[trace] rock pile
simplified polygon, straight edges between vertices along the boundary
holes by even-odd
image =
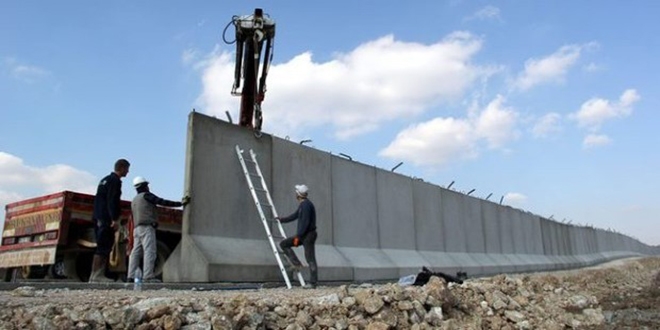
[[[193,291],[157,290],[136,292],[127,290],[39,290],[29,287],[21,287],[9,292],[0,293],[0,329],[195,329],[335,329],[339,330],[434,329],[546,329],[587,328],[602,325],[608,321],[598,298],[615,290],[621,293],[655,285],[657,271],[660,267],[660,259],[649,259],[630,262],[621,267],[562,274],[499,275],[494,277],[469,280],[458,286],[433,276],[426,285],[401,287],[397,284],[329,287],[313,290],[266,289],[253,291]]]

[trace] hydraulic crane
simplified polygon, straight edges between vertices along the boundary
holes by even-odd
[[[275,30],[275,21],[263,13],[262,8],[256,8],[253,15],[234,16],[223,32],[223,40],[229,44],[236,43],[235,74],[231,94],[235,96],[241,96],[241,100],[239,120],[239,126],[247,127],[254,130],[256,136],[260,136],[263,119],[261,105],[264,99],[266,90],[266,80],[273,54]],[[225,37],[226,29],[233,24],[235,28],[235,38],[234,42],[228,42]],[[243,80],[242,91],[238,91],[241,86],[241,80]],[[265,53],[262,58],[261,54],[265,47]]]

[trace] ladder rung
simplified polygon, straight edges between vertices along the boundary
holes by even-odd
[[[262,203],[258,202],[259,205],[261,206],[272,207],[272,205],[266,203]]]
[[[262,177],[257,173],[248,172],[249,175],[255,177]]]
[[[278,235],[275,235],[271,234],[271,237],[274,238],[282,239],[286,238],[286,237]]]
[[[259,188],[255,188],[257,187],[253,188],[254,190],[260,192],[264,193],[268,191],[267,190]]]

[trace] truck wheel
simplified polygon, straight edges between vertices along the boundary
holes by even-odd
[[[88,282],[91,274],[91,270],[93,257],[93,251],[88,253],[80,253],[77,255],[75,264],[76,274],[80,280],[80,281],[84,282]]]
[[[66,273],[65,263],[63,258],[58,258],[53,265],[50,266],[49,269],[47,276],[53,279],[63,279],[67,278]]]
[[[162,241],[157,241],[157,256],[154,268],[154,274],[157,278],[162,279],[162,276],[164,265],[171,252],[170,248]]]
[[[11,269],[9,268],[2,268],[4,269],[0,269],[0,275],[2,279],[3,282],[7,282],[11,281]]]
[[[23,267],[14,268],[12,275],[12,282],[16,282],[25,279],[43,279],[47,273],[49,266],[21,266]]]
[[[81,280],[78,275],[77,268],[77,253],[66,253],[63,258],[63,263],[65,278],[76,281],[80,281]],[[91,268],[91,264],[89,267]]]

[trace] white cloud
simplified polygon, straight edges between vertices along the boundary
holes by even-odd
[[[504,98],[499,95],[481,111],[472,111],[467,118],[436,118],[429,121],[411,126],[401,131],[391,143],[378,154],[382,156],[411,162],[417,165],[443,165],[456,160],[464,160],[476,158],[479,153],[481,143],[485,143],[491,149],[503,148],[505,144],[518,138],[519,133],[516,129],[519,115],[512,109],[504,106]]]
[[[451,161],[475,158],[478,154],[476,140],[473,134],[473,128],[469,121],[464,119],[446,118],[436,118],[429,121],[412,126],[400,132],[389,146],[379,152],[381,156],[409,161],[417,165],[442,165]]]
[[[605,135],[593,134],[589,134],[584,138],[583,143],[583,148],[587,149],[590,148],[598,147],[607,145],[611,143],[612,142],[610,138],[609,137]]]
[[[474,19],[483,20],[493,20],[502,21],[500,9],[494,6],[489,5],[480,9],[470,16],[464,20],[476,20]]]
[[[480,50],[482,41],[467,32],[454,32],[435,44],[427,44],[399,41],[390,35],[363,44],[349,52],[336,54],[331,60],[324,62],[315,62],[310,51],[300,54],[283,63],[271,65],[267,83],[269,89],[264,102],[264,129],[279,134],[291,135],[317,127],[331,126],[337,138],[347,138],[377,129],[384,122],[415,116],[444,101],[459,98],[476,80],[492,74],[496,69],[476,66],[471,63],[472,57]],[[225,111],[239,108],[239,99],[230,96],[234,73],[234,54],[216,51],[205,60],[198,63],[202,71],[203,91],[198,100],[205,112],[223,117]],[[277,118],[277,123],[272,122],[271,118]]]
[[[24,82],[31,83],[35,82],[42,79],[50,74],[49,71],[33,65],[29,65],[23,64],[13,58],[5,58],[4,62],[6,67],[11,75],[16,79]]]
[[[81,192],[92,193],[95,191],[96,179],[92,174],[72,167],[68,165],[60,164],[51,165],[44,167],[37,167],[26,165],[20,158],[5,152],[0,152],[0,184],[3,196],[22,196],[28,194],[44,194],[56,192],[64,190],[72,190]]]
[[[198,60],[199,56],[199,52],[197,50],[190,48],[192,49],[187,49],[183,51],[181,58],[182,62],[184,65],[188,65],[193,63]]]
[[[538,119],[532,129],[532,133],[535,138],[546,138],[557,134],[561,132],[561,116],[557,113],[549,113]]]
[[[513,83],[513,87],[520,90],[527,90],[537,85],[550,82],[559,83],[563,82],[568,71],[577,61],[581,54],[582,50],[597,47],[597,43],[589,43],[582,45],[569,45],[563,46],[554,53],[545,57],[538,59],[533,58],[526,61],[524,71],[519,74],[517,79]]]
[[[528,198],[524,194],[513,192],[511,193],[506,193],[504,196],[503,203],[516,207],[522,207],[525,205]]]
[[[519,133],[514,129],[519,115],[511,108],[507,108],[503,104],[505,100],[503,96],[498,95],[480,114],[477,118],[475,124],[475,130],[476,136],[487,140],[490,148],[500,148],[508,142],[517,139]]]
[[[582,68],[587,72],[596,72],[603,71],[605,68],[597,64],[592,62]]]
[[[9,191],[0,190],[0,213],[3,214],[4,210],[4,206],[9,203],[15,202],[25,198],[24,196],[18,193]],[[4,220],[4,216],[3,215],[0,219],[0,220]]]
[[[608,120],[618,118],[629,116],[633,111],[632,107],[640,98],[639,94],[633,89],[627,89],[620,97],[618,102],[612,102],[606,99],[598,98],[593,98],[585,102],[578,111],[568,117],[578,122],[578,127],[585,127],[592,131],[598,131],[603,123]]]
[[[96,189],[96,179],[92,174],[72,167],[68,165],[60,164],[51,165],[43,167],[38,167],[26,165],[21,158],[5,152],[0,151],[0,229],[4,225],[5,205],[28,198],[66,190],[94,194]]]

